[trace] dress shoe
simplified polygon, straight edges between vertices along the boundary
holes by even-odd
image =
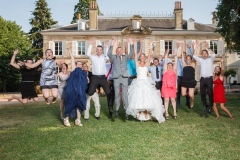
[[[212,111],[212,107],[208,107],[208,113],[211,113]]]
[[[98,120],[100,120],[100,115],[99,117],[94,117]]]
[[[118,118],[118,112],[115,112],[115,118]]]
[[[112,118],[112,114],[114,113],[110,112],[109,113],[108,118],[111,119]]]
[[[85,118],[84,119],[86,123],[89,119]]]
[[[206,112],[207,110],[207,106],[204,106],[203,108],[203,112]]]

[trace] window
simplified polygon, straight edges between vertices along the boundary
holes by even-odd
[[[141,43],[139,42],[137,42],[137,53],[139,53],[141,45]]]
[[[86,52],[85,54],[86,50],[85,45],[85,41],[79,41],[78,44],[78,55],[86,55]]]
[[[61,56],[62,54],[62,42],[55,42],[55,55],[57,56]]]
[[[216,55],[218,51],[217,45],[218,47],[218,41],[210,41],[210,48]]]
[[[165,41],[165,50],[169,49],[169,54],[172,54],[172,41]]]
[[[56,74],[61,72],[61,67],[56,67]]]

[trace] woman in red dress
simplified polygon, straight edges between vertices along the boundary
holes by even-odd
[[[163,73],[162,88],[161,92],[164,99],[165,113],[165,117],[167,121],[169,118],[168,107],[170,99],[172,104],[174,114],[173,118],[176,119],[177,117],[176,106],[176,102],[175,97],[176,99],[177,83],[177,63],[178,63],[177,54],[174,50],[173,53],[174,57],[175,55],[175,61],[174,66],[172,62],[167,63],[168,54],[169,50],[168,49],[165,53],[164,68]]]
[[[230,119],[233,119],[233,117],[231,113],[229,111],[224,105],[224,104],[226,101],[224,88],[223,84],[224,74],[224,56],[221,61],[221,63],[222,69],[220,66],[216,66],[214,70],[214,75],[213,82],[214,86],[213,91],[213,98],[214,100],[213,109],[216,115],[217,120],[220,116],[217,109],[216,104],[218,103],[220,104],[220,108],[229,115]]]

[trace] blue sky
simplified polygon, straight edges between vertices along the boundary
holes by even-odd
[[[174,5],[175,0],[97,0],[101,12],[105,13],[117,13],[121,12],[129,13],[138,12],[143,13],[141,12],[148,13],[173,13]],[[32,17],[31,13],[35,8],[35,0],[0,0],[0,16],[7,20],[16,21],[17,24],[21,26],[24,31],[27,32],[31,29],[31,27],[28,20]],[[211,14],[215,9],[218,3],[218,0],[182,0],[183,18],[186,19],[193,18],[197,22],[205,24],[212,24],[212,16]],[[65,25],[70,24],[73,16],[74,7],[78,2],[80,0],[46,0],[51,11],[53,19],[57,21],[59,25]]]

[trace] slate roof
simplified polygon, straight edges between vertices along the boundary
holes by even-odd
[[[98,30],[101,31],[120,31],[126,27],[129,26],[131,26],[131,22],[130,18],[100,18],[102,19],[98,19]],[[146,27],[150,27],[151,30],[154,31],[175,30],[175,21],[174,17],[172,18],[142,18],[142,25]],[[54,32],[71,32],[78,31],[77,28],[77,23],[73,24],[72,24],[65,26],[63,26],[58,28],[54,28],[49,30],[45,30],[44,32],[49,32],[47,31]],[[205,24],[203,24],[195,22],[195,31],[199,31],[214,32],[216,28],[213,26]],[[187,21],[185,20],[183,20],[183,30],[187,30]],[[87,25],[89,22],[88,20]]]

